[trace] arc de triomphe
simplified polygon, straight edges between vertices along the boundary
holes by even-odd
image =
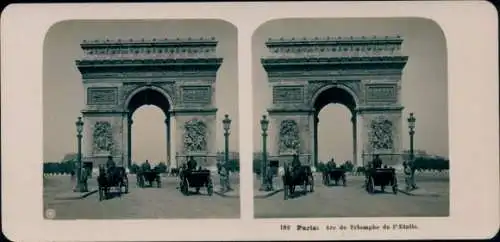
[[[393,154],[400,154],[402,146],[401,138],[402,130],[401,80],[403,70],[409,58],[401,53],[402,38],[398,36],[370,37],[362,36],[360,37],[329,37],[278,39],[270,39],[265,43],[270,53],[260,60],[267,74],[269,84],[272,89],[272,103],[268,110],[269,118],[270,155],[282,161],[289,158],[293,153],[298,152],[303,164],[317,165],[318,159],[317,127],[319,122],[318,112],[329,103],[339,103],[345,105],[352,113],[353,161],[355,165],[363,165],[363,154],[380,154],[386,164],[391,165],[400,162],[400,156]]]
[[[165,39],[138,40],[134,39],[98,40],[82,41],[81,46],[84,53],[83,58],[75,62],[81,74],[85,93],[85,108],[82,112],[85,124],[83,140],[84,144],[83,159],[92,161],[96,164],[103,164],[110,154],[118,164],[127,166],[131,165],[132,117],[135,110],[144,105],[155,105],[165,113],[167,147],[157,147],[166,150],[168,167],[176,167],[187,156],[196,156],[200,163],[209,166],[214,164],[216,151],[216,123],[215,86],[217,72],[223,60],[216,56],[217,39],[211,38]]]

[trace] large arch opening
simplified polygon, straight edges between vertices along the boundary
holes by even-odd
[[[329,86],[318,91],[317,95],[313,98],[314,118],[313,149],[314,165],[317,166],[319,162],[326,162],[334,158],[337,164],[343,163],[348,160],[356,164],[357,162],[357,127],[356,110],[358,101],[355,95],[349,89],[339,86]]]
[[[170,168],[171,146],[171,139],[170,135],[171,131],[170,118],[171,104],[168,95],[160,89],[155,87],[148,86],[136,89],[129,97],[126,103],[126,108],[128,111],[128,117],[127,121],[128,133],[127,151],[128,157],[128,166],[130,167],[132,163],[143,163],[147,158],[153,165],[163,161]]]

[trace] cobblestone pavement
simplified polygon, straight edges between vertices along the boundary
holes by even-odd
[[[416,177],[417,185],[425,190],[438,193],[439,197],[421,196],[409,196],[402,193],[395,195],[388,189],[383,193],[369,194],[362,188],[364,176],[347,176],[347,187],[337,186],[327,187],[322,184],[320,175],[315,175],[315,191],[286,200],[283,199],[283,192],[278,193],[273,196],[261,199],[257,197],[254,201],[254,212],[256,218],[315,217],[390,217],[407,216],[411,217],[422,216],[448,216],[449,212],[449,180],[447,176],[422,175]],[[403,177],[399,175],[398,180],[400,187],[404,186]],[[259,187],[259,180],[254,179],[255,182],[254,187]],[[300,191],[301,187],[296,190]]]
[[[227,198],[221,197],[215,194],[211,196],[206,195],[206,189],[200,189],[201,194],[194,194],[189,196],[185,196],[177,189],[178,181],[178,177],[162,177],[162,188],[138,188],[136,185],[136,177],[133,175],[129,175],[129,193],[125,194],[121,197],[116,197],[99,202],[97,192],[83,199],[75,200],[56,200],[55,195],[62,192],[66,192],[71,190],[70,178],[66,176],[54,176],[44,178],[44,210],[49,208],[55,210],[56,214],[55,219],[118,219],[177,218],[240,218],[240,202],[238,198]],[[238,186],[240,179],[236,176],[231,176],[231,185]],[[96,187],[95,177],[89,180],[89,187]],[[213,177],[216,186],[218,183],[218,177]]]

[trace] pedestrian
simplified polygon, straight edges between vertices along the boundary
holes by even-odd
[[[74,191],[76,188],[76,181],[75,172],[76,171],[72,170],[70,172],[70,181],[73,187],[72,188]]]
[[[406,191],[410,191],[412,187],[412,183],[411,170],[410,166],[407,161],[404,161],[403,164],[403,169],[405,177]]]

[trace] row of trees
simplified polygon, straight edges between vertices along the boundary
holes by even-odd
[[[43,164],[43,174],[70,174],[75,171],[76,167],[76,159],[72,159],[59,162],[47,162]],[[230,157],[227,167],[230,172],[239,172],[240,168],[239,161],[239,157]],[[161,162],[151,168],[158,170],[161,173],[165,173],[169,170],[165,162]],[[132,164],[130,168],[130,173],[135,174],[139,168],[144,162],[139,165],[135,163]],[[217,159],[220,163],[224,158],[223,156],[219,157],[218,155]]]
[[[74,161],[73,160],[69,160],[69,161],[58,162],[54,162],[44,163],[43,166],[43,170],[44,174],[70,174],[75,171],[76,165]]]
[[[432,156],[427,155],[423,156],[417,156],[415,159],[415,167],[418,172],[425,171],[436,171],[440,172],[442,171],[449,170],[449,160],[443,157],[437,156]],[[253,173],[260,175],[262,159],[262,155],[254,155],[253,164]],[[356,168],[352,162],[348,161],[345,163],[337,163],[337,167],[343,164],[345,164],[346,171],[353,172]],[[320,162],[316,168],[316,170],[320,172],[324,171],[326,167],[326,163]]]
[[[417,157],[415,160],[415,167],[417,171],[436,171],[440,172],[442,171],[449,170],[449,160],[442,157]]]

